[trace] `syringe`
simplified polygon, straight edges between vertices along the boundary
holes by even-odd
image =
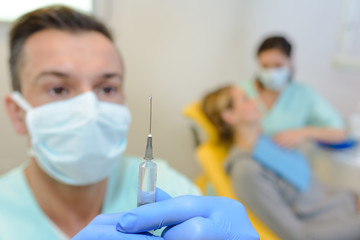
[[[139,176],[137,205],[138,207],[142,205],[155,202],[156,181],[157,173],[157,164],[153,161],[152,134],[151,136],[152,114],[152,96],[149,97],[150,103],[150,127],[149,134],[147,138],[147,142],[145,154],[144,161],[140,163],[139,168]]]

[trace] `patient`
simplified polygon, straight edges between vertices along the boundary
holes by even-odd
[[[261,115],[253,101],[247,98],[241,90],[232,86],[227,86],[210,93],[204,98],[202,107],[204,112],[217,129],[220,137],[221,144],[229,144],[231,147],[226,164],[226,168],[231,177],[234,189],[238,195],[239,199],[283,239],[289,240],[293,239],[310,240],[341,240],[360,239],[360,227],[359,196],[354,192],[329,188],[324,186],[314,177],[307,160],[299,153],[293,150],[286,150],[278,146],[270,139],[261,134],[260,123]]]

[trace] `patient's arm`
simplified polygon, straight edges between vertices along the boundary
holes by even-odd
[[[320,141],[331,143],[335,143],[344,141],[346,136],[345,131],[342,129],[331,128],[321,127],[308,127],[303,129],[308,132],[307,133],[307,134],[310,139]]]
[[[341,129],[337,129],[322,127],[306,127],[304,128],[296,129],[284,131],[279,133],[274,136],[274,141],[281,146],[287,148],[293,148],[299,145],[305,141],[308,140],[322,141],[323,142],[332,143],[341,142],[345,140],[345,131]]]
[[[314,239],[323,240],[356,239],[360,239],[360,215],[355,215],[348,219],[342,222],[327,220],[314,222],[306,221],[301,221],[292,210],[290,206],[286,201],[281,190],[278,185],[276,178],[269,178],[263,168],[256,162],[251,159],[243,159],[234,163],[232,169],[231,173],[233,185],[237,194],[244,205],[248,207],[261,219],[283,239]]]

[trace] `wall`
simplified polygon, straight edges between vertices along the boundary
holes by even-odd
[[[27,142],[26,138],[15,135],[10,122],[8,119],[4,105],[4,99],[6,95],[10,92],[10,80],[7,61],[8,59],[8,47],[7,36],[10,25],[5,23],[0,23],[0,87],[0,151],[0,174],[23,162],[26,157],[26,150]]]
[[[153,94],[153,126],[154,152],[155,156],[166,159],[177,169],[191,177],[195,176],[198,172],[198,167],[194,157],[192,137],[188,128],[188,124],[181,115],[182,108],[187,104],[203,95],[204,91],[226,81],[234,81],[238,78],[233,71],[239,68],[240,56],[240,47],[243,41],[242,36],[243,23],[242,18],[243,10],[241,1],[233,0],[222,1],[216,0],[198,1],[187,0],[179,1],[156,0],[152,1],[134,0],[136,1],[114,1],[113,12],[111,22],[126,63],[126,83],[128,103],[133,115],[133,121],[129,138],[129,153],[143,156],[145,149],[146,138],[148,130],[148,95]]]
[[[155,156],[166,159],[176,168],[190,177],[195,177],[199,170],[193,155],[192,139],[185,120],[181,115],[181,109],[188,103],[198,98],[210,89],[223,84],[251,78],[256,68],[254,52],[261,38],[268,34],[276,32],[285,33],[292,39],[295,45],[296,76],[299,81],[309,84],[323,94],[346,117],[354,108],[359,99],[357,91],[360,90],[359,72],[332,68],[331,59],[336,52],[342,14],[342,0],[305,0],[301,1],[289,0],[204,0],[200,1],[186,0],[171,1],[163,0],[123,0],[107,1],[111,4],[105,17],[115,33],[116,42],[124,56],[126,67],[126,88],[128,103],[133,115],[133,122],[130,131],[128,153],[143,156],[145,149],[145,145],[148,128],[148,95],[153,94],[153,131]],[[25,158],[26,140],[14,136],[1,105],[0,114],[0,130],[2,136],[0,148],[1,168],[7,168]],[[4,61],[0,66],[1,85],[0,96],[3,97],[8,90],[7,66]],[[0,26],[0,59],[6,59],[6,26]]]

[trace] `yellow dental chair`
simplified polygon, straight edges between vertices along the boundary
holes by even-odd
[[[223,164],[229,150],[229,146],[225,145],[219,145],[217,132],[215,128],[202,111],[200,102],[195,102],[190,104],[183,109],[183,113],[187,118],[191,120],[191,129],[194,135],[196,147],[196,156],[202,168],[203,172],[195,181],[195,182],[205,195],[209,194],[208,188],[211,187],[211,188],[217,196],[223,196],[237,200],[238,199],[233,189],[229,177],[225,171]],[[280,238],[273,233],[268,227],[247,208],[247,213],[254,227],[259,234],[262,240],[279,240]]]

